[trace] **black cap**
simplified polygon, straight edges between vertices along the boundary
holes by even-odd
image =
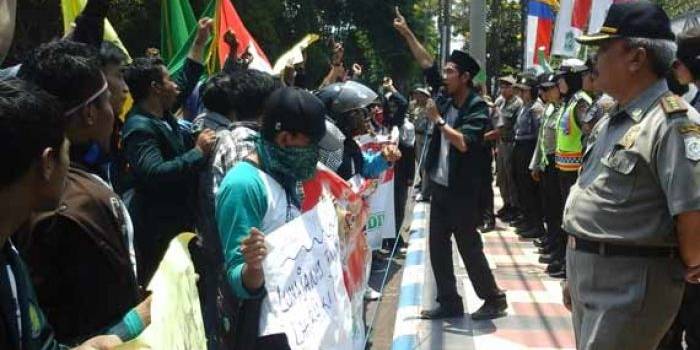
[[[538,81],[540,87],[544,88],[548,88],[556,86],[557,84],[558,75],[553,73],[547,73],[539,76]]]
[[[519,79],[515,86],[516,87],[527,90],[535,88],[538,86],[538,81],[532,77],[528,75]]]
[[[472,77],[476,76],[479,72],[481,68],[478,62],[471,56],[467,53],[463,51],[459,50],[453,50],[448,61],[455,64],[462,70],[470,73]]]
[[[597,45],[606,40],[614,38],[627,37],[633,37],[655,39],[675,40],[675,36],[672,31],[670,19],[661,7],[646,1],[633,1],[635,2],[617,3],[611,5],[603,25],[598,33],[581,36],[575,39],[580,43],[587,45]]]
[[[284,131],[301,133],[307,136],[322,148],[332,150],[336,145],[325,144],[333,139],[326,137],[326,109],[321,100],[316,97],[308,91],[294,87],[284,87],[274,91],[267,100],[262,120],[262,133],[267,137],[272,137],[278,132]]]
[[[700,67],[700,27],[697,27],[688,29],[678,35],[678,47],[676,57],[689,68],[691,68],[691,73],[695,75],[699,74],[694,71],[693,67]]]

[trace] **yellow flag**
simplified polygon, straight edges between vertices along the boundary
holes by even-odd
[[[280,56],[275,63],[273,69],[273,75],[279,75],[284,69],[288,65],[292,65],[303,62],[303,56],[302,51],[315,42],[321,37],[317,34],[308,34],[291,49]]]
[[[539,0],[539,1],[548,5],[554,9],[556,11],[558,11],[560,7],[559,2],[559,0]]]
[[[82,11],[86,4],[87,0],[61,0],[61,4],[63,16],[64,33],[69,33],[72,29],[75,20]],[[127,56],[129,63],[131,60],[130,56],[115,30],[107,19],[105,19],[104,33],[103,40],[111,42],[121,49]],[[133,104],[133,100],[130,95],[127,95],[127,99],[118,117],[123,121],[124,121],[127,114]]]
[[[75,20],[82,11],[86,4],[87,0],[61,0],[63,16],[64,32],[67,33],[71,30]],[[103,40],[113,43],[121,49],[127,56],[129,61],[132,61],[127,50],[121,41],[115,30],[107,19],[105,19],[104,34]]]

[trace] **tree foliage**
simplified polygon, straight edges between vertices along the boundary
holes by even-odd
[[[356,62],[364,66],[366,83],[377,86],[383,76],[388,75],[405,84],[420,78],[418,67],[413,61],[407,48],[393,28],[394,6],[400,7],[420,39],[425,41],[428,47],[435,52],[437,44],[437,35],[433,20],[438,0],[232,0],[247,27],[273,61],[308,33],[320,33],[323,40],[309,48],[309,64],[307,68],[311,82],[317,83],[329,70],[329,52],[328,43],[330,39],[343,42],[346,47],[346,66]],[[111,0],[111,7],[108,16],[132,56],[141,56],[148,47],[160,47],[160,1],[148,0]],[[39,44],[62,36],[60,0],[23,0],[18,3],[18,22],[14,45],[5,64],[20,62],[28,51]],[[191,0],[195,13],[199,14],[209,0]]]

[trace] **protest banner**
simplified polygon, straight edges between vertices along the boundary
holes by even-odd
[[[266,236],[268,254],[263,263],[267,295],[262,301],[260,324],[261,335],[285,333],[291,349],[300,350],[323,349],[353,349],[351,336],[352,330],[352,320],[351,307],[343,276],[337,214],[331,198],[329,194],[322,198],[315,207]]]
[[[381,248],[383,239],[392,238],[396,237],[394,198],[394,168],[389,168],[376,179],[365,179],[357,177],[350,180],[356,192],[363,193],[369,206],[369,215],[366,227],[366,232],[368,243],[372,250],[377,250]],[[398,129],[390,135],[363,135],[356,138],[363,152],[379,152],[384,144],[398,144]]]
[[[154,276],[148,286],[148,290],[152,292],[151,315],[151,324],[135,339],[116,347],[115,350],[169,349],[174,350],[199,349],[206,349],[206,339],[197,286],[197,275],[188,248],[189,241],[196,236],[192,233],[182,233],[171,241],[170,245]]]
[[[344,280],[351,305],[353,322],[351,336],[354,345],[353,349],[360,350],[365,348],[364,294],[367,287],[368,271],[371,260],[371,254],[364,231],[370,209],[361,194],[354,192],[349,182],[344,180],[334,172],[320,164],[316,174],[312,180],[304,182],[304,199],[301,210],[306,211],[316,206],[321,199],[324,189],[330,191],[334,198],[339,222],[339,231],[341,258]]]

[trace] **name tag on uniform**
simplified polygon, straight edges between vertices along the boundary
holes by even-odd
[[[630,149],[634,144],[638,134],[640,130],[640,124],[636,124],[633,126],[627,131],[618,144],[622,145],[625,149]]]

